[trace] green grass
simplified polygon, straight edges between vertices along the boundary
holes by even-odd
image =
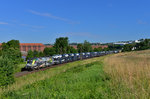
[[[15,69],[14,73],[15,71],[15,73],[20,72],[21,72],[21,70],[24,66],[25,68],[25,62],[23,63],[18,64],[17,69]]]
[[[112,55],[101,57],[93,58],[91,59],[78,61],[62,65],[62,66],[57,67],[27,75],[19,78],[16,78],[16,82],[5,89],[0,89],[0,98],[5,99],[61,99],[115,99],[148,99],[150,95],[150,83],[149,85],[150,79],[150,67],[149,54],[150,50],[146,51],[141,51],[129,53],[123,53]]]
[[[25,86],[30,85],[32,84],[40,81],[43,80],[50,78],[58,74],[60,74],[67,71],[67,70],[71,68],[76,67],[79,65],[83,65],[95,62],[95,61],[99,61],[103,59],[103,57],[99,58],[96,58],[85,60],[78,61],[70,63],[65,64],[54,68],[48,69],[44,71],[37,72],[23,76],[24,77],[20,77],[15,79],[15,83],[11,85],[10,85],[7,87],[2,89],[1,87],[0,90],[0,96],[4,93],[9,92],[7,91],[18,90]]]
[[[4,93],[2,97],[4,98],[13,99],[40,99],[59,98],[77,99],[82,98],[95,98],[100,99],[109,98],[109,96],[110,95],[106,94],[110,92],[108,85],[109,81],[110,83],[110,79],[107,75],[103,70],[103,63],[100,61],[96,62],[94,62],[83,65],[78,65],[74,67],[72,67],[68,69],[64,72],[57,74],[54,76],[50,78],[46,78],[45,80],[38,81],[32,84],[28,85],[25,86],[18,90],[10,91]]]

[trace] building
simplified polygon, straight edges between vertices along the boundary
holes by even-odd
[[[119,42],[115,42],[117,43],[112,43],[116,45],[121,45],[122,46],[130,43]]]
[[[137,40],[133,41],[136,43],[140,43],[142,41]]]
[[[20,43],[20,50],[26,52],[28,52],[30,50],[35,51],[33,50],[39,51],[43,51],[45,47],[45,45],[41,43]]]
[[[92,45],[93,50],[94,48],[98,48],[101,47],[102,49],[107,48],[108,48],[108,45]]]
[[[20,48],[21,52],[25,52],[24,53],[29,51],[30,50],[35,51],[33,50],[39,51],[43,51],[45,47],[45,45],[41,43],[20,43]],[[1,45],[2,45],[0,42],[0,47],[1,49]]]
[[[69,45],[72,47],[76,49],[77,49],[77,45]]]
[[[53,45],[47,44],[44,45],[44,46],[49,48],[53,47]]]

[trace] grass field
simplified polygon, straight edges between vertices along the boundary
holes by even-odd
[[[147,51],[142,51],[125,53],[121,53],[112,55],[85,60],[81,61],[77,61],[72,63],[65,64],[62,66],[54,68],[44,71],[42,71],[31,74],[18,78],[16,78],[16,82],[12,85],[11,84],[8,88],[2,89],[0,89],[1,97],[1,98],[14,99],[40,99],[59,98],[64,99],[62,98],[73,99],[78,99],[82,98],[89,99],[89,98],[96,99],[146,99],[150,97],[150,60],[150,50],[145,50]]]
[[[95,89],[96,87],[95,82],[98,81],[100,81],[96,83],[101,83],[106,84],[101,81],[105,79],[105,75],[102,69],[103,63],[102,65],[102,61],[104,57],[100,57],[102,58],[95,58],[81,61],[77,61],[72,63],[69,63],[59,67],[53,68],[45,71],[35,72],[37,73],[27,75],[16,79],[16,82],[12,85],[5,89],[0,89],[1,94],[2,92],[1,97],[6,98],[15,98],[13,99],[20,98],[33,98],[37,99],[38,97],[40,98],[46,96],[44,97],[66,97],[65,96],[64,92],[66,92],[67,89],[69,93],[67,94],[70,96],[66,96],[67,97],[69,98],[72,97],[75,92],[82,94],[83,95],[75,96],[73,97],[75,98],[80,96],[84,97],[88,97],[87,95],[83,96],[85,92],[87,93],[91,93],[86,91],[85,91],[87,87],[90,92],[90,90],[91,88]],[[34,93],[39,93],[39,95],[40,96],[36,97],[38,95]],[[100,77],[99,79],[99,75],[104,77],[102,78]],[[96,76],[95,81],[94,80],[95,75]],[[57,90],[60,90],[60,92],[57,92]],[[62,96],[60,94],[62,91]],[[89,79],[89,83],[88,85],[88,81]],[[103,88],[106,89],[108,88]],[[81,93],[84,92],[83,94]],[[44,83],[44,87],[43,85]]]
[[[113,90],[113,94],[118,98],[131,99],[146,99],[150,98],[150,50],[145,50],[147,51],[139,51],[126,53],[122,53],[105,58],[104,63],[105,63],[104,70],[109,76],[112,80],[111,84],[110,82],[111,90]]]

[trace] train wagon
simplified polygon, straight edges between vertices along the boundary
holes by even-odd
[[[118,53],[120,51],[103,51],[99,52],[94,52],[78,53],[65,54],[61,55],[56,55],[48,57],[33,58],[28,60],[27,59],[27,63],[25,67],[21,69],[24,70],[33,70],[42,68],[47,67],[53,65],[65,63],[75,61],[82,59],[90,58],[95,57],[101,56],[114,53]]]

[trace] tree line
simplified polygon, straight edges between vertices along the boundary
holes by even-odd
[[[150,39],[147,39],[143,40],[139,43],[137,43],[127,44],[123,46],[123,51],[122,49],[123,52],[130,51],[136,50],[134,51],[143,50],[150,49]]]
[[[69,41],[68,37],[59,37],[61,38],[57,38],[55,42],[53,47],[50,48],[46,47],[43,52],[33,51],[29,50],[31,51],[28,51],[27,58],[25,59],[28,59],[36,57],[51,56],[57,54],[62,54],[77,53],[88,52],[92,52],[105,51],[118,49],[117,48],[118,45],[114,46],[116,45],[111,46],[113,45],[109,45],[108,48],[104,48],[104,50],[102,47],[96,48],[93,49],[91,43],[85,40],[84,43],[78,43],[77,45],[77,49],[76,49],[72,46],[69,45]],[[120,48],[119,46],[118,48]]]

